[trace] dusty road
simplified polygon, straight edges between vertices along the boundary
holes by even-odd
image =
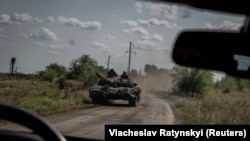
[[[143,93],[142,96],[142,100],[137,107],[127,107],[127,101],[117,101],[113,104],[103,105],[102,106],[98,105],[93,108],[82,110],[74,111],[66,113],[54,114],[56,115],[46,117],[46,119],[57,127],[63,134],[81,137],[93,138],[100,139],[104,139],[104,125],[107,124],[175,124],[175,118],[171,106],[167,102],[167,101],[154,95]],[[1,128],[13,128],[14,124],[0,127]]]

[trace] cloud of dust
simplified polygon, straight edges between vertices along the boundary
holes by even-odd
[[[171,78],[169,73],[157,73],[153,74],[144,76],[136,81],[138,85],[142,90],[142,91],[149,92],[161,92],[170,91],[173,85],[172,82],[172,78]]]

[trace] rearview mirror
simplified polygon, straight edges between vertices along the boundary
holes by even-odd
[[[213,70],[222,71],[230,75],[238,77],[250,77],[250,72],[247,71],[250,65],[250,41],[248,41],[250,36],[247,34],[232,32],[217,32],[205,30],[203,31],[186,31],[181,32],[177,37],[173,47],[172,56],[174,62],[180,65],[190,67]]]

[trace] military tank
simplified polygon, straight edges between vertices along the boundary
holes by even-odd
[[[99,77],[99,81],[98,81],[96,86],[91,87],[89,90],[89,95],[92,100],[92,102],[96,104],[100,104],[106,101],[107,100],[127,100],[129,106],[137,106],[139,102],[141,99],[141,89],[137,86],[138,85],[131,80],[133,79],[126,79],[118,77],[118,76],[110,78],[106,77],[103,76],[98,73],[95,74]]]

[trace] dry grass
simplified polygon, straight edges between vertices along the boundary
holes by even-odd
[[[223,94],[219,92],[215,92],[212,94],[205,95],[205,96],[201,98],[189,97],[190,98],[179,97],[175,99],[176,106],[183,112],[184,122],[184,124],[250,124],[250,90],[246,90],[243,92],[235,92],[228,94]]]
[[[14,80],[12,81],[7,80],[3,81],[0,81],[0,103],[5,103],[13,105],[17,105],[25,108],[33,112],[35,112],[42,115],[46,115],[50,113],[52,113],[59,110],[61,111],[71,109],[69,108],[83,107],[87,106],[86,104],[88,101],[88,94],[87,92],[80,89],[74,90],[73,89],[59,90],[56,84],[54,84],[56,83],[25,80]]]

